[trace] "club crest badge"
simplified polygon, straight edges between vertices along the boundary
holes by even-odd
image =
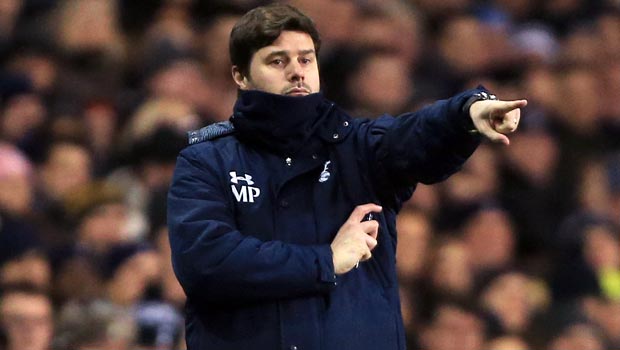
[[[327,161],[324,165],[324,168],[320,175],[319,180],[320,183],[326,182],[330,177],[329,166],[331,163],[331,161]]]

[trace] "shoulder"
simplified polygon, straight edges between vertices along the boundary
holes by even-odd
[[[206,141],[213,140],[232,134],[236,131],[233,125],[230,121],[223,121],[211,124],[200,129],[190,131],[187,133],[188,137],[188,143],[191,145],[199,143]]]
[[[194,130],[188,132],[188,145],[178,154],[183,158],[200,163],[212,163],[214,159],[218,159],[224,157],[229,157],[237,150],[239,143],[235,135],[235,130],[233,125],[229,121],[219,122]]]

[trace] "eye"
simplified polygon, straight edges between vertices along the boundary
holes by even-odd
[[[270,63],[272,65],[276,66],[280,66],[284,65],[284,60],[280,58],[275,58],[277,59],[273,59]]]
[[[310,64],[312,61],[312,59],[308,58],[304,58],[306,57],[300,59],[300,63],[305,64]]]

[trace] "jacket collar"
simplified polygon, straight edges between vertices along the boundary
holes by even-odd
[[[295,154],[315,136],[329,143],[340,142],[348,133],[350,121],[342,118],[333,116],[334,103],[326,100],[321,92],[301,97],[284,96],[255,90],[241,91],[234,107],[234,112],[230,120],[234,126],[240,141],[263,148],[282,155],[288,155]]]

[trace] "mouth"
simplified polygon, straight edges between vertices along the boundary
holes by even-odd
[[[310,92],[310,91],[304,88],[299,87],[295,87],[286,91],[285,95],[296,96],[305,96],[311,93]]]

